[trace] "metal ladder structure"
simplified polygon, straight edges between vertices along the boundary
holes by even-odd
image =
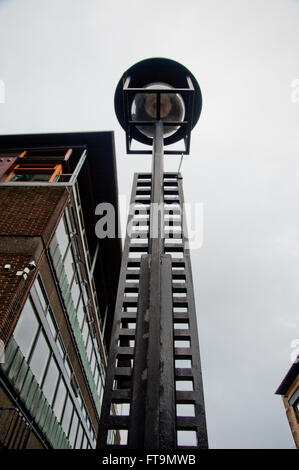
[[[184,210],[182,179],[179,173],[163,173],[163,164],[153,162],[153,173],[136,173],[134,177],[128,226],[124,247],[114,321],[107,367],[105,391],[103,398],[98,447],[102,449],[124,448],[145,449],[208,448],[208,443],[196,316],[190,257]],[[115,436],[121,436],[121,442],[115,442]],[[155,149],[154,153],[160,153],[162,162],[162,151]],[[160,204],[155,214],[155,203]],[[157,233],[150,231],[154,225]],[[153,217],[158,214],[158,222]]]

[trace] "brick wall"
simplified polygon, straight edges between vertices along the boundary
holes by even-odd
[[[33,273],[29,274],[27,280],[20,276],[16,276],[16,271],[23,270],[29,262],[33,259],[38,263],[44,249],[47,248],[67,201],[68,196],[66,188],[48,187],[0,187],[0,339],[6,344],[15,326],[31,285],[33,278]],[[5,273],[4,264],[10,264],[12,269]],[[37,255],[37,239],[40,240],[40,247]]]
[[[55,227],[57,221],[65,206],[67,199],[67,191],[65,188],[21,187],[2,187],[0,190],[0,235],[10,235],[41,236],[47,246]]]

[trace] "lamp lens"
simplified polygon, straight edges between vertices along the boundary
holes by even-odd
[[[145,121],[152,122],[159,119],[157,101],[158,103],[158,95],[153,92],[151,93],[137,93],[133,100],[131,108],[131,116],[133,121]],[[160,119],[165,122],[182,122],[185,115],[185,107],[184,102],[180,94],[176,93],[160,93]],[[154,126],[150,125],[140,125],[136,128],[146,136],[153,139],[154,133]],[[143,88],[147,89],[167,89],[171,90],[173,87],[164,83],[159,82],[155,83],[151,83]],[[168,125],[164,125],[164,137],[169,136],[175,133],[180,126]]]

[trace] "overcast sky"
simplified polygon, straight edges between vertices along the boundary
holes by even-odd
[[[209,443],[211,448],[294,448],[281,398],[273,394],[291,365],[292,341],[299,338],[298,312],[299,300],[299,62],[299,1],[292,0],[0,0],[0,79],[5,85],[5,103],[0,104],[0,134],[17,133],[110,130],[115,131],[119,189],[120,195],[129,195],[133,171],[149,171],[151,167],[149,156],[126,156],[124,133],[114,116],[113,101],[115,88],[123,72],[139,60],[150,57],[166,57],[182,63],[196,76],[202,90],[203,107],[200,119],[192,134],[191,155],[184,158],[182,169],[186,202],[203,204],[203,246],[192,251],[193,274],[196,297]],[[178,170],[180,157],[168,155],[165,159],[166,171]]]

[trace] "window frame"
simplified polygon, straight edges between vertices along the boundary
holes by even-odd
[[[48,163],[39,163],[24,161],[26,162],[17,163],[10,172],[6,178],[4,182],[13,182],[11,179],[14,174],[47,174],[50,176],[48,181],[42,180],[43,182],[48,183],[54,182],[58,174],[63,174],[63,168],[62,164]],[[27,183],[32,183],[29,181],[24,181]],[[37,180],[32,182],[37,182]]]

